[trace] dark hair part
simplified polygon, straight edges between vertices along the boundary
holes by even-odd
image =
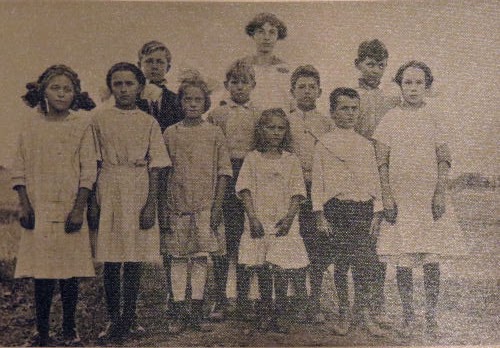
[[[76,111],[80,109],[86,110],[88,111],[93,109],[96,105],[92,99],[89,96],[87,92],[82,92],[80,81],[76,72],[66,65],[58,64],[60,65],[53,65],[48,68],[41,74],[36,82],[31,82],[26,84],[27,93],[21,97],[28,106],[33,108],[39,105],[42,113],[47,113],[48,109],[45,99],[45,90],[53,77],[64,75],[71,80],[74,90],[74,97],[70,109]]]
[[[225,81],[227,82],[233,78],[237,79],[246,78],[255,82],[255,71],[253,67],[249,64],[243,60],[237,60],[232,64],[226,72],[226,79]]]
[[[163,51],[165,54],[167,62],[169,65],[171,63],[172,57],[170,50],[161,42],[152,40],[144,44],[140,50],[139,49],[138,56],[139,62],[141,61],[143,57],[152,53],[156,51]]]
[[[260,13],[253,18],[246,26],[245,31],[248,36],[253,37],[255,33],[256,29],[263,27],[266,22],[273,26],[277,28],[278,32],[278,40],[282,40],[286,38],[287,34],[287,28],[284,22],[280,20],[277,16],[271,13]]]
[[[367,58],[371,58],[379,62],[385,59],[388,59],[389,55],[388,51],[385,45],[379,39],[375,39],[370,41],[365,41],[360,44],[358,48],[358,55],[356,60],[356,64],[361,62]]]
[[[109,70],[106,76],[106,85],[111,92],[112,88],[111,83],[112,76],[115,72],[122,71],[128,71],[132,72],[135,76],[136,79],[140,85],[144,87],[146,84],[146,79],[144,75],[140,69],[135,65],[131,63],[125,62],[121,62],[113,65]]]
[[[205,108],[204,112],[208,111],[211,105],[211,101],[210,96],[211,92],[208,87],[205,81],[198,77],[188,78],[181,81],[178,91],[177,96],[178,105],[181,105],[181,102],[186,92],[187,88],[192,87],[199,88],[203,93],[205,97]]]
[[[311,77],[315,79],[318,85],[319,88],[320,84],[320,76],[318,70],[311,65],[303,65],[305,66],[300,66],[295,69],[291,76],[291,89],[294,89],[297,81],[300,77]]]
[[[360,99],[359,93],[355,90],[351,88],[341,87],[337,88],[331,92],[329,97],[330,103],[330,112],[332,112],[333,113],[336,109],[338,101],[339,96],[346,96],[352,99]]]
[[[426,89],[430,88],[433,82],[434,78],[431,69],[424,63],[419,61],[413,60],[405,64],[400,67],[397,72],[394,78],[394,82],[395,82],[401,87],[402,83],[403,75],[406,69],[411,67],[420,69],[424,72],[425,76],[425,85]]]
[[[254,134],[256,151],[263,152],[266,150],[267,144],[263,137],[262,132],[263,127],[267,124],[272,117],[278,117],[285,121],[286,125],[286,131],[282,142],[279,149],[283,150],[290,151],[291,143],[291,135],[290,124],[287,116],[283,109],[279,108],[274,108],[270,109],[267,109],[262,112],[260,117],[256,124]]]

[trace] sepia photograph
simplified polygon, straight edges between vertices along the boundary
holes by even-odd
[[[496,80],[499,76],[500,3],[496,0],[236,1],[0,0],[0,63],[0,91],[4,97],[0,111],[0,346],[63,347],[95,346],[132,347],[197,347],[500,346],[500,221],[499,90]]]

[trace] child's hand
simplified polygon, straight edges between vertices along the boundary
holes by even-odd
[[[251,237],[254,239],[260,238],[264,237],[264,229],[262,223],[256,218],[251,218],[253,219],[249,219],[250,229],[251,233]]]
[[[432,201],[432,212],[434,221],[438,220],[442,217],[446,210],[445,195],[445,193],[440,191],[435,191]]]
[[[140,225],[140,229],[145,230],[151,229],[155,224],[156,214],[156,208],[155,204],[147,202],[142,209],[140,215],[139,221]]]
[[[383,198],[383,203],[384,211],[383,211],[386,221],[393,225],[397,222],[396,221],[398,212],[397,204],[392,197],[393,196]]]
[[[21,210],[19,220],[21,225],[24,229],[33,230],[35,226],[35,216],[34,211],[30,203],[26,206],[21,208]]]
[[[278,230],[277,229],[276,237],[286,236],[288,233],[292,225],[294,218],[293,216],[291,217],[287,215],[285,217],[278,221],[275,226]]]
[[[222,223],[223,217],[223,211],[221,207],[219,207],[213,206],[211,211],[210,222],[210,226],[213,232],[217,234],[219,225]]]
[[[69,214],[66,220],[65,227],[65,232],[68,233],[72,233],[77,232],[81,229],[83,222],[83,211],[84,210],[80,209],[73,208]]]

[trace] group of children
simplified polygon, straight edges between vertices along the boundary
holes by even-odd
[[[333,263],[339,310],[333,333],[344,336],[353,326],[363,325],[371,335],[384,336],[387,324],[384,301],[385,262],[396,264],[398,285],[403,307],[403,335],[411,335],[416,320],[412,304],[412,267],[423,265],[427,307],[427,331],[434,335],[437,329],[436,310],[439,287],[439,260],[443,254],[455,255],[463,251],[463,242],[449,215],[445,197],[446,179],[451,161],[443,127],[423,98],[433,82],[431,71],[424,63],[413,61],[401,66],[394,80],[401,87],[402,99],[385,97],[378,87],[388,59],[387,49],[378,39],[361,43],[355,64],[361,73],[358,89],[337,88],[330,93],[330,118],[316,110],[316,101],[321,95],[319,72],[311,65],[299,66],[290,76],[293,111],[288,105],[260,110],[252,102],[252,92],[256,86],[255,62],[239,59],[228,69],[224,85],[231,97],[206,115],[211,106],[210,90],[198,73],[185,76],[176,94],[163,86],[171,61],[170,51],[157,41],[147,42],[139,52],[139,64],[117,63],[109,69],[105,82],[115,101],[114,107],[99,109],[90,117],[79,109],[90,110],[96,106],[82,89],[76,72],[64,65],[50,66],[35,83],[27,84],[26,104],[39,110],[22,129],[13,168],[14,186],[21,203],[20,222],[23,228],[15,277],[34,277],[37,330],[33,345],[49,344],[49,316],[55,280],[59,279],[63,304],[63,344],[80,344],[74,318],[79,286],[76,278],[94,276],[88,229],[84,221],[86,207],[88,226],[98,231],[95,260],[104,263],[103,278],[110,323],[98,337],[105,342],[120,343],[130,335],[145,332],[138,322],[136,307],[143,263],[162,260],[166,271],[170,334],[177,334],[189,328],[204,331],[211,329],[204,323],[204,297],[209,262],[213,264],[215,301],[208,317],[216,321],[225,319],[229,309],[226,289],[231,266],[236,268],[236,311],[242,317],[255,318],[258,329],[286,333],[289,329],[289,284],[294,290],[299,319],[325,322],[320,306],[323,273]],[[272,14],[261,14],[246,28],[249,35],[263,35],[261,46],[284,35]],[[347,274],[351,268],[354,285],[354,307],[349,307]],[[258,301],[252,301],[251,291],[256,277],[258,285]],[[156,98],[143,98],[156,90]]]

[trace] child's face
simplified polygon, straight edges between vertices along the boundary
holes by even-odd
[[[129,71],[117,71],[112,74],[111,81],[111,90],[113,95],[115,99],[115,103],[118,108],[125,109],[134,109],[136,106],[136,102],[137,96],[142,92],[143,86],[139,84],[133,72]]]
[[[425,83],[425,75],[424,71],[418,68],[410,67],[404,71],[402,78],[401,85],[402,94],[404,99],[408,104],[413,105],[420,105],[423,101],[426,90]]]
[[[164,75],[169,71],[170,66],[166,58],[165,52],[161,50],[156,50],[149,54],[143,56],[139,64],[145,76],[149,81],[156,82],[160,82],[164,80]]]
[[[199,118],[205,111],[205,95],[203,91],[198,87],[187,87],[184,92],[184,94],[181,100],[181,106],[186,118],[190,118],[192,119]]]
[[[344,129],[350,129],[354,127],[357,122],[360,112],[359,106],[361,102],[356,98],[352,98],[342,95],[337,98],[337,102],[336,109],[332,112],[332,117],[337,127]]]
[[[53,77],[49,82],[45,90],[45,95],[49,109],[59,112],[68,110],[71,106],[73,102],[75,94],[74,90],[74,86],[71,80],[67,76],[63,75],[59,75]]]
[[[243,104],[249,101],[251,92],[255,86],[255,81],[245,76],[239,77],[231,77],[230,80],[224,83],[226,89],[230,92],[231,98],[235,103],[239,104]]]
[[[356,66],[361,73],[361,77],[368,85],[372,87],[376,87],[379,85],[384,72],[387,65],[387,59],[385,59],[378,61],[370,57],[366,57],[363,61],[357,63]]]
[[[280,147],[282,143],[287,130],[287,125],[285,121],[281,118],[277,116],[273,116],[268,119],[268,122],[263,125],[262,129],[262,133],[263,139],[267,145],[271,148],[276,148]]]
[[[266,22],[262,27],[255,29],[253,37],[257,47],[257,51],[261,53],[268,53],[272,52],[276,43],[278,39],[278,29],[274,26]]]
[[[317,80],[313,77],[304,77],[306,76],[297,78],[295,86],[291,91],[291,92],[297,103],[297,106],[302,110],[309,110],[315,107],[317,100],[321,94],[321,90],[318,85]]]

